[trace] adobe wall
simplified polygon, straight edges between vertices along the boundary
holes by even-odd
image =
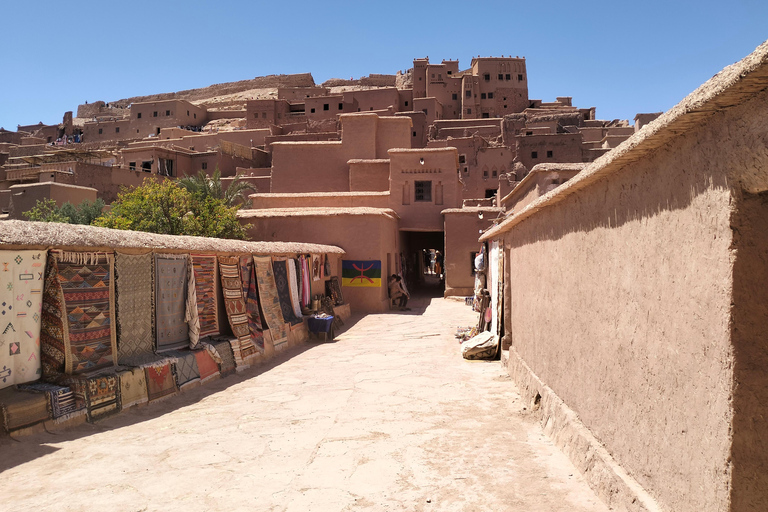
[[[552,134],[546,135],[519,136],[515,138],[516,144],[517,159],[529,169],[538,163],[573,162],[583,162],[581,142],[581,134]],[[551,150],[551,156],[547,155]]]
[[[50,182],[14,185],[9,188],[11,196],[9,207],[11,219],[27,220],[22,214],[36,207],[37,201],[48,199],[53,199],[59,207],[68,202],[76,205],[85,200],[94,201],[97,197],[97,190],[94,188]]]
[[[289,216],[260,216],[256,218],[240,218],[241,223],[250,224],[247,228],[248,236],[255,240],[268,241],[281,241],[300,240],[310,243],[332,243],[346,251],[345,260],[381,260],[383,274],[388,254],[392,257],[397,252],[397,220],[393,217],[378,214],[370,215],[327,215],[321,212],[306,213]],[[386,281],[383,275],[381,288],[341,287],[345,302],[351,305],[354,312],[383,312],[389,309]],[[338,275],[342,274],[339,267]]]
[[[273,169],[271,185],[271,191],[287,193],[337,191],[348,190],[349,179],[347,162],[349,158],[342,152],[342,142],[331,141],[327,142],[277,142],[271,144]]]
[[[76,163],[71,180],[65,180],[64,175],[58,174],[56,178],[56,182],[62,182],[83,187],[92,187],[98,191],[98,197],[102,199],[108,204],[116,200],[119,192],[124,188],[132,188],[140,185],[148,178],[157,180],[164,179],[156,174],[145,173],[140,170],[133,171],[123,168],[80,163]]]
[[[587,164],[537,164],[531,171],[510,193],[502,198],[500,204],[508,210],[520,211],[532,202],[569,180],[584,168]]]
[[[443,223],[442,210],[461,206],[460,184],[458,180],[458,156],[456,148],[435,148],[433,149],[393,149],[389,151],[390,159],[390,206],[401,217],[400,228],[413,231],[443,231]],[[416,186],[420,182],[429,183],[430,198],[418,198]]]
[[[474,271],[472,254],[480,251],[481,244],[478,240],[480,230],[486,230],[502,209],[498,208],[482,207],[470,207],[459,209],[443,210],[445,231],[444,238],[445,297],[452,296],[469,296],[473,294],[474,286]],[[483,214],[483,219],[479,218],[479,213]]]
[[[384,192],[347,192],[317,193],[259,193],[250,195],[252,209],[289,208],[340,207],[344,208],[361,207],[389,208],[389,191]]]
[[[505,243],[512,279],[510,290],[512,344],[509,367],[520,376],[516,355],[572,409],[612,455],[663,507],[676,511],[761,510],[768,504],[767,449],[763,434],[768,413],[765,372],[766,298],[766,210],[763,196],[747,197],[737,188],[745,176],[756,181],[768,166],[763,120],[768,114],[768,94],[764,92],[725,113],[712,114],[701,126],[689,129],[651,154],[533,214],[506,233]]]
[[[352,192],[365,191],[389,191],[389,159],[371,159],[369,160],[351,160],[348,162],[349,168],[349,190]]]

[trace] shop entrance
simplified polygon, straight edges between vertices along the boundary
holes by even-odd
[[[405,262],[405,279],[411,293],[422,294],[432,296],[442,296],[444,291],[444,231],[400,231],[400,245],[402,249]]]

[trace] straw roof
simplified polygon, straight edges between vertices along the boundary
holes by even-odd
[[[227,253],[281,254],[313,253],[317,254],[326,253],[345,254],[344,250],[335,246],[294,242],[255,242],[201,237],[169,235],[119,230],[82,225],[8,220],[0,223],[0,249],[9,246],[47,247],[98,250],[128,249],[137,250],[155,250],[171,252],[204,252]]]
[[[572,194],[589,186],[604,177],[619,171],[631,163],[644,159],[654,151],[686,131],[699,125],[713,115],[738,105],[760,92],[768,88],[768,40],[741,61],[725,68],[690,94],[674,107],[644,127],[618,146],[593,162],[573,178],[553,191],[541,197],[481,236],[479,241],[484,241],[497,237],[540,210],[553,206]],[[743,176],[740,185],[750,192],[759,192],[765,176]]]

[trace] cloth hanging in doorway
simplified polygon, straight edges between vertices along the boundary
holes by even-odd
[[[248,316],[248,322],[252,343],[261,350],[265,349],[264,348],[263,329],[261,317],[259,310],[259,301],[256,276],[253,260],[251,256],[240,256],[240,264],[241,276],[246,307],[246,311]]]

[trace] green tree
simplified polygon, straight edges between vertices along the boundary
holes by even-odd
[[[228,187],[224,190],[219,169],[217,168],[212,176],[208,176],[206,172],[201,170],[197,174],[192,176],[186,175],[178,180],[178,184],[193,194],[202,198],[210,197],[222,200],[226,206],[231,207],[238,205],[238,209],[248,202],[248,193],[257,191],[256,187],[250,183],[242,180],[243,174],[237,174]]]
[[[69,223],[69,218],[61,213],[60,209],[57,205],[56,201],[52,199],[44,199],[43,201],[37,200],[35,207],[28,211],[22,213],[22,215],[31,221],[52,222]]]
[[[55,199],[46,199],[42,201],[37,201],[36,206],[27,212],[23,212],[24,216],[33,221],[54,222],[58,222],[74,224],[92,224],[95,219],[101,216],[105,204],[102,199],[98,198],[94,201],[84,200],[78,205],[74,205],[69,202],[64,203],[61,207],[57,207]]]
[[[141,186],[129,191],[120,192],[116,201],[112,203],[110,211],[97,219],[93,224],[104,227],[176,235],[187,235],[239,239],[246,239],[245,229],[238,221],[236,215],[237,207],[227,207],[222,200],[193,194],[172,180],[155,181],[147,178]]]

